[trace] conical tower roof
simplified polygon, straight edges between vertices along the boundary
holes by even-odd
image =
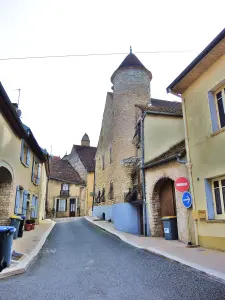
[[[82,141],[89,141],[90,143],[90,141],[89,137],[87,133],[85,133],[82,139]]]
[[[121,69],[130,68],[130,67],[135,68],[142,69],[148,72],[150,76],[150,78],[152,78],[152,74],[151,73],[142,63],[137,57],[136,55],[132,53],[132,49],[130,49],[130,52],[125,58],[118,68],[116,69],[111,78],[111,81],[113,81],[113,79],[117,71]]]

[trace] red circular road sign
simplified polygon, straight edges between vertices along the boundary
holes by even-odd
[[[186,178],[184,177],[180,177],[178,178],[177,178],[175,182],[175,186],[176,190],[180,192],[184,192],[188,190],[190,185],[189,182],[190,181]]]

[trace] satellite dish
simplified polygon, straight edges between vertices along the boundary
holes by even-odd
[[[22,113],[22,112],[19,108],[17,111],[18,116],[21,117]]]

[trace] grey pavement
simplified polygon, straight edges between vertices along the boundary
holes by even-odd
[[[110,299],[132,299],[158,299],[167,300],[188,299],[221,300],[225,299],[225,285],[207,277],[199,272],[175,262],[136,248],[127,244],[83,219],[77,219],[70,222],[57,223],[48,237],[42,249],[26,273],[0,281],[0,299],[42,299],[56,300],[73,299],[85,300]]]

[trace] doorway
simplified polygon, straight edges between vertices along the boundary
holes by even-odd
[[[70,206],[69,217],[75,217],[76,213],[76,199],[72,198],[70,200]]]

